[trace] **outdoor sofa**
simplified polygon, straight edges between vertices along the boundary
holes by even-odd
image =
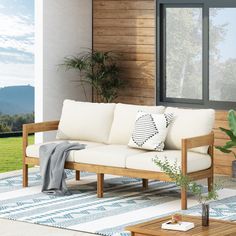
[[[70,100],[65,100],[60,121],[53,121],[23,125],[23,186],[28,187],[28,165],[39,165],[39,149],[42,144],[28,145],[28,135],[32,133],[43,132],[57,130],[56,142],[61,142],[64,140],[86,144],[86,149],[74,151],[71,151],[65,165],[66,169],[76,170],[76,180],[80,180],[80,171],[93,172],[97,174],[97,197],[103,197],[103,190],[104,174],[108,174],[138,178],[142,179],[143,188],[148,188],[148,179],[167,181],[173,181],[154,164],[153,159],[156,156],[163,161],[166,158],[172,165],[177,161],[178,166],[182,169],[183,174],[188,175],[192,180],[208,179],[208,189],[211,189],[213,182],[213,153],[214,135],[212,131],[215,112],[211,109],[184,109],[159,106],[141,106],[122,104],[109,104],[78,102]],[[140,110],[152,113],[174,113],[174,119],[169,128],[165,143],[165,148],[163,152],[149,151],[135,148],[131,148],[127,146],[133,131],[135,117]],[[187,209],[187,195],[186,191],[183,187],[181,190],[181,209]]]

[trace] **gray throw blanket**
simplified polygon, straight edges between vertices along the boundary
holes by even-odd
[[[40,161],[40,171],[42,178],[43,183],[42,184],[42,192],[51,195],[62,196],[72,194],[68,190],[65,182],[66,176],[64,169],[65,162],[71,150],[79,150],[84,149],[86,145],[77,143],[61,142],[63,143],[54,143],[43,145],[41,146],[39,151]]]

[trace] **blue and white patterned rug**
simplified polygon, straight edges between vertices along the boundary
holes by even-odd
[[[0,180],[0,217],[20,221],[50,226],[81,231],[100,234],[109,236],[114,235],[124,235],[129,234],[123,230],[128,225],[134,224],[156,218],[174,212],[180,212],[180,195],[178,189],[171,183],[167,183],[155,181],[150,181],[150,188],[143,192],[140,180],[113,176],[109,175],[105,176],[105,191],[104,198],[100,199],[96,198],[96,175],[82,172],[81,181],[74,181],[74,172],[67,171],[68,178],[67,183],[73,193],[71,196],[61,197],[48,196],[40,192],[40,177],[39,172],[30,173],[29,178],[30,187],[23,189],[21,186],[22,180],[20,175]],[[236,220],[236,190],[224,189],[220,193],[220,200],[211,203],[211,217],[230,220]],[[194,215],[201,215],[201,209],[190,195],[188,203],[191,208],[183,213]]]

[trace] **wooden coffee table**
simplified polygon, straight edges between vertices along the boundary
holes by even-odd
[[[171,216],[167,217],[165,217],[147,222],[131,226],[126,227],[125,231],[126,230],[131,231],[132,236],[167,236],[171,235],[180,236],[191,235],[198,236],[202,235],[213,236],[236,236],[236,223],[232,222],[212,219],[210,219],[210,225],[207,227],[203,227],[201,224],[201,218],[199,217],[187,216],[183,216],[183,221],[194,222],[195,226],[194,228],[190,230],[185,232],[168,230],[161,229],[161,224],[171,219]]]

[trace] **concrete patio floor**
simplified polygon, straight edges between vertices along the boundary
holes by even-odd
[[[3,236],[57,236],[91,236],[95,234],[91,234],[83,232],[79,232],[70,230],[66,230],[53,227],[50,227],[33,224],[15,221],[3,219],[0,219],[0,235]],[[236,189],[236,182],[232,181],[231,177],[218,175],[214,177],[216,180],[219,179],[223,180],[224,186],[226,188]],[[20,171],[15,171],[13,172],[12,172],[0,174],[0,179],[12,176],[16,174],[20,174],[22,172]],[[35,168],[31,168],[30,171],[35,171]],[[200,181],[204,184],[206,184],[206,181]]]
[[[15,221],[0,219],[0,235],[3,236],[88,236],[92,235],[94,236],[94,234],[90,234],[81,232],[79,232],[68,230],[61,229],[53,227],[41,226],[39,225],[26,223]]]

